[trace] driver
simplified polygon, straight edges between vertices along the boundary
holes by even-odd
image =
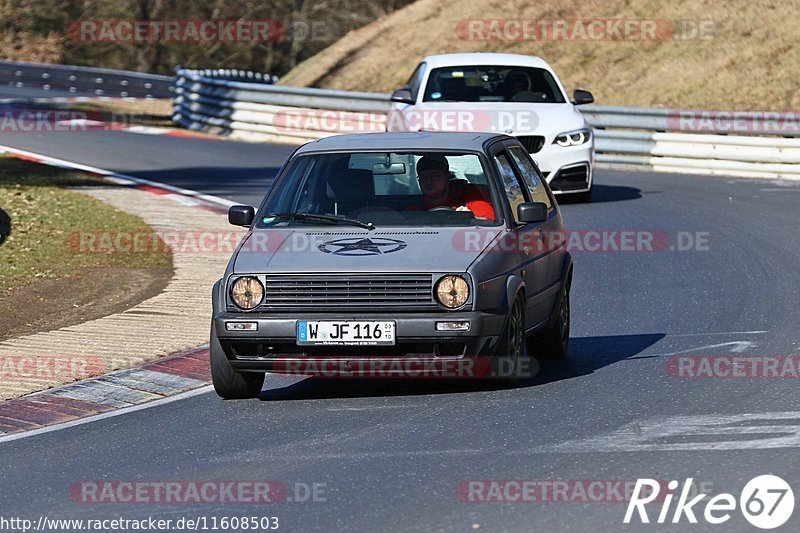
[[[492,206],[477,187],[462,180],[450,181],[449,164],[444,156],[423,156],[417,163],[416,167],[419,184],[422,194],[421,201],[409,206],[406,210],[413,211],[420,211],[429,210],[439,207],[447,207],[457,211],[471,211],[475,218],[494,220],[494,214]]]

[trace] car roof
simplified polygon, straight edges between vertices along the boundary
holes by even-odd
[[[431,55],[424,58],[423,61],[427,63],[428,68],[435,68],[453,66],[484,65],[536,67],[545,69],[549,71],[553,70],[548,63],[539,57],[529,55],[502,53],[493,53],[475,52],[473,53],[462,53]]]
[[[482,151],[485,144],[492,139],[515,139],[506,135],[494,133],[464,132],[424,132],[386,132],[334,135],[310,142],[302,146],[297,150],[297,154],[313,152],[342,151],[424,151],[447,150]]]

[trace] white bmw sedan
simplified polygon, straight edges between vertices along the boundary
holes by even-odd
[[[392,93],[392,107],[387,119],[387,131],[467,131],[504,133],[517,137],[532,156],[555,194],[567,194],[579,201],[590,201],[592,192],[592,173],[594,161],[594,141],[591,128],[575,106],[593,102],[592,93],[576,88],[570,101],[560,80],[547,62],[535,56],[487,53],[462,53],[427,56],[416,68],[406,85]]]

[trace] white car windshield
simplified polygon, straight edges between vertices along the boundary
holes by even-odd
[[[468,102],[517,102],[540,103],[565,103],[565,99],[552,74],[546,70],[532,67],[504,66],[457,66],[432,69],[430,74],[422,100],[428,102],[453,101]]]

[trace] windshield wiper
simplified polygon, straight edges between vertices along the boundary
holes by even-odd
[[[307,220],[328,222],[335,224],[339,224],[343,223],[357,226],[371,231],[375,229],[375,226],[370,222],[364,222],[360,220],[351,218],[329,215],[306,213],[270,213],[263,218],[280,218],[292,220]]]

